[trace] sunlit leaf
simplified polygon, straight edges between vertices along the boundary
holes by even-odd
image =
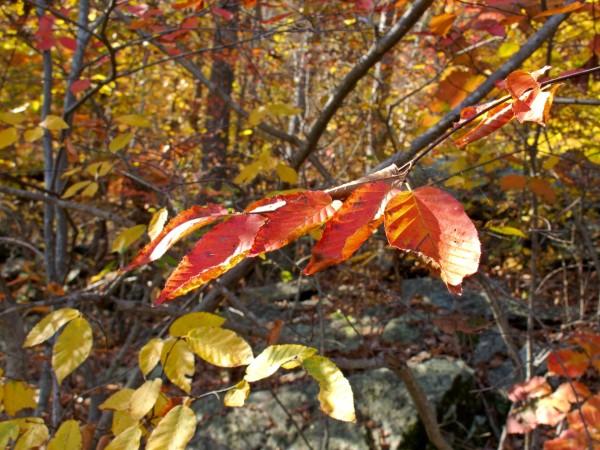
[[[140,445],[141,435],[142,437],[142,431],[138,425],[135,425],[126,429],[119,434],[106,446],[104,450],[138,450]]]
[[[39,139],[44,135],[44,129],[41,127],[34,127],[36,128],[29,129],[24,132],[24,137],[25,141],[31,143],[38,140]]]
[[[330,266],[344,261],[354,254],[360,247],[372,234],[381,223],[381,219],[377,217],[392,187],[386,182],[370,182],[362,185],[355,189],[333,216],[326,224],[322,237],[313,248],[311,260],[304,270],[305,274],[310,275]]]
[[[166,208],[162,208],[155,212],[152,217],[148,226],[148,235],[152,241],[160,234],[163,229],[168,217],[168,211]]]
[[[304,360],[302,365],[309,374],[319,383],[320,391],[318,396],[322,411],[331,417],[342,421],[355,422],[356,418],[355,415],[353,393],[350,384],[336,365],[330,359],[318,355],[314,355]]]
[[[138,426],[140,423],[129,415],[128,411],[118,410],[113,413],[113,418],[111,426],[111,431],[115,436],[120,434],[131,427]]]
[[[439,270],[442,280],[453,290],[459,290],[464,277],[474,274],[478,268],[481,249],[477,231],[460,203],[447,193],[433,187],[422,187],[410,192],[399,193],[388,202],[385,212],[385,228],[388,241],[392,246],[402,250],[414,252],[425,259],[434,269]]]
[[[73,197],[86,188],[92,183],[91,181],[87,180],[88,181],[83,181],[77,182],[70,186],[69,187],[62,196],[63,199],[67,199]]]
[[[276,166],[275,170],[280,180],[285,183],[294,184],[298,183],[298,174],[295,169],[287,165],[281,163]]]
[[[28,334],[22,347],[31,347],[44,342],[54,335],[61,327],[70,321],[80,316],[81,314],[78,310],[71,308],[61,308],[50,313],[37,323]]]
[[[332,201],[330,196],[326,193],[321,191],[308,191],[303,192],[274,196],[269,201],[252,210],[252,212],[260,212],[268,219],[258,232],[251,250],[249,256],[257,255],[261,253],[274,251],[286,245],[306,233],[320,225],[332,216],[335,211],[331,206]],[[270,205],[275,209],[269,209]]]
[[[68,124],[60,117],[55,115],[47,115],[45,119],[40,124],[40,126],[49,130],[54,131],[61,130],[69,128]]]
[[[3,392],[3,404],[6,414],[10,416],[15,416],[20,411],[24,409],[32,409],[37,406],[36,397],[36,393],[25,381],[7,380],[5,384],[0,386],[0,388]]]
[[[162,352],[163,345],[163,341],[158,338],[153,338],[146,343],[140,350],[138,357],[138,361],[141,372],[145,376],[153,370],[160,360],[160,356]]]
[[[186,339],[193,352],[201,358],[214,365],[221,367],[235,367],[249,364],[253,358],[252,350],[249,344],[242,338],[233,331],[218,327],[202,326],[198,326],[188,333]]]
[[[15,143],[18,139],[18,133],[16,128],[7,128],[0,131],[0,149],[7,147]]]
[[[577,378],[584,374],[590,365],[590,359],[585,353],[569,349],[562,349],[550,353],[547,360],[548,370],[550,374],[572,378]]]
[[[145,117],[141,115],[135,114],[131,114],[129,115],[125,115],[114,118],[116,122],[126,125],[138,127],[151,127],[151,122]]]
[[[553,8],[547,9],[537,14],[532,18],[536,19],[547,17],[553,15],[573,12],[579,10],[584,6],[582,2],[576,1],[571,3],[564,6]]]
[[[21,124],[26,118],[24,114],[20,113],[6,112],[0,112],[0,121],[1,121],[10,125],[16,126]]]
[[[244,379],[249,382],[254,382],[268,377],[274,373],[282,366],[288,363],[295,363],[300,364],[306,359],[316,354],[317,350],[313,348],[295,344],[285,344],[283,345],[273,345],[268,347],[262,352],[248,365]]]
[[[134,390],[130,388],[123,388],[116,392],[106,399],[103,403],[99,405],[99,409],[104,410],[126,411],[129,408],[131,397],[133,394]]]
[[[61,424],[53,438],[50,441],[46,450],[80,450],[82,447],[82,435],[79,426],[79,422],[76,420],[66,420]]]
[[[455,14],[446,13],[448,14],[443,14],[432,17],[429,24],[429,28],[432,33],[442,36],[446,36],[450,30],[452,25],[456,18]]]
[[[230,407],[242,407],[247,399],[250,393],[250,384],[246,380],[242,380],[226,393],[224,399],[224,405]]]
[[[174,337],[181,337],[187,335],[192,330],[200,326],[211,327],[221,327],[225,321],[225,318],[208,312],[193,312],[184,315],[176,319],[169,328],[169,334]]]
[[[138,420],[145,416],[153,407],[158,398],[162,384],[162,380],[159,378],[147,381],[132,393],[130,400],[130,402],[128,410],[129,414],[133,419]]]
[[[161,355],[161,362],[165,374],[170,381],[187,393],[191,392],[191,378],[195,372],[194,356],[188,344],[183,340],[175,338],[168,338],[164,343]]]
[[[149,437],[146,446],[146,450],[184,450],[187,444],[194,435],[196,427],[196,417],[193,411],[188,407],[184,405],[179,405],[171,409],[167,415],[163,417]]]
[[[95,195],[99,188],[99,186],[97,182],[92,182],[86,186],[85,189],[82,190],[81,195],[84,197],[92,197]]]
[[[459,147],[462,147],[468,144],[476,141],[490,134],[499,129],[512,120],[514,117],[513,105],[509,102],[505,102],[493,108],[482,116],[474,127],[471,128],[457,140],[455,140],[455,144]]]
[[[528,236],[524,232],[517,228],[509,226],[490,226],[486,228],[491,232],[507,236],[514,236],[522,238],[526,238]]]
[[[80,365],[82,364],[89,355],[92,348],[93,340],[92,330],[87,320],[82,317],[78,317],[70,321],[58,337],[53,348],[52,361],[52,366],[54,370],[59,384]]]
[[[143,236],[146,231],[146,225],[141,224],[122,230],[113,242],[111,252],[123,253],[134,243]]]
[[[194,206],[180,213],[170,221],[152,241],[144,247],[127,267],[126,270],[131,270],[142,265],[160,258],[177,242],[194,231],[206,226],[227,215],[227,210],[220,205],[210,204],[206,206]]]
[[[27,450],[41,446],[48,440],[49,434],[48,429],[45,424],[28,420],[26,431],[19,437],[13,450]]]
[[[216,226],[201,237],[191,252],[186,255],[167,280],[163,290],[155,302],[159,304],[184,294],[216,278],[243,260],[251,249],[256,235],[259,229],[266,221],[264,217],[254,214],[250,215],[237,215]]]
[[[9,442],[13,442],[17,439],[19,432],[19,428],[18,424],[13,421],[5,421],[0,423],[0,448],[4,449],[8,447]]]

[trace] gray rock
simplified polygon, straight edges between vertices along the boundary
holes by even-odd
[[[196,403],[199,426],[195,441],[189,448],[200,450],[226,450],[279,449],[306,450],[305,438],[313,448],[318,448],[324,436],[328,436],[329,450],[365,450],[389,448],[402,450],[423,449],[426,441],[424,432],[419,424],[417,412],[402,382],[388,369],[376,369],[348,376],[353,389],[357,414],[357,423],[346,423],[327,418],[319,411],[316,383],[307,380],[281,386],[275,392],[287,411],[282,408],[269,391],[263,390],[253,391],[245,407],[232,409],[223,407],[220,401],[211,397]],[[470,392],[473,382],[473,372],[462,361],[443,358],[435,358],[428,361],[412,366],[416,377],[429,399],[440,410],[448,405],[461,404],[461,399],[456,396],[471,396]],[[292,416],[296,424],[302,431],[302,437],[288,414]]]
[[[401,343],[405,344],[417,342],[418,340],[422,338],[422,324],[420,327],[419,322],[423,322],[426,318],[425,314],[415,313],[409,313],[393,319],[386,324],[382,334],[382,340],[387,343]]]

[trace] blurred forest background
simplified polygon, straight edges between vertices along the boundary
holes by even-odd
[[[54,435],[54,448],[107,448],[294,449],[600,449],[600,79],[596,71],[577,76],[577,71],[597,67],[600,54],[600,3],[594,0],[415,0],[3,0],[0,7],[0,448],[40,448]],[[453,193],[479,230],[482,252],[479,273],[465,281],[463,296],[453,296],[420,260],[388,247],[381,229],[348,261],[308,278],[302,275],[318,230],[271,254],[243,261],[220,278],[165,305],[152,306],[167,277],[200,234],[190,235],[157,262],[125,274],[119,272],[171,217],[193,205],[215,203],[239,210],[273,192],[289,189],[323,189],[354,180],[391,163],[405,163],[459,121],[461,109],[505,95],[498,85],[513,70],[533,71],[548,65],[547,77],[571,74],[558,88],[547,125],[513,123],[461,149],[448,139],[416,164],[407,182],[414,188],[431,184]],[[353,389],[356,423],[338,422],[319,411],[318,388],[302,371],[282,371],[256,384],[243,408],[227,408],[220,391],[238,382],[245,372],[192,360],[191,374],[151,372],[164,379],[157,402],[140,413],[129,398],[149,374],[138,370],[138,352],[153,339],[164,339],[173,320],[191,312],[211,312],[226,318],[225,327],[243,337],[256,352],[274,343],[311,345],[339,367]],[[49,323],[47,343],[23,349],[26,336],[40,319],[65,308],[77,312]],[[68,321],[72,338],[64,376],[57,376],[57,337],[50,336]],[[151,443],[163,416],[188,433]],[[125,391],[126,406],[105,406],[107,397]],[[184,427],[172,413],[193,410],[195,419]],[[411,380],[421,385],[421,403],[409,386]],[[167,381],[195,374],[189,384]],[[398,367],[384,358],[396,354]]]

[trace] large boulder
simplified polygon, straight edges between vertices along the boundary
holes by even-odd
[[[321,448],[322,439],[327,439],[331,450],[353,450],[386,449],[414,450],[427,448],[427,438],[418,418],[417,412],[403,383],[388,369],[377,369],[354,374],[348,377],[354,391],[357,423],[345,423],[327,418],[319,411],[317,398],[318,386],[306,378],[275,388],[276,399],[270,390],[256,390],[252,392],[245,407],[232,409],[224,407],[216,397],[207,397],[204,401],[196,402],[199,425],[197,434],[190,448],[201,450],[301,449],[314,448]],[[476,408],[472,406],[474,397],[471,392],[474,380],[472,370],[459,360],[443,358],[434,358],[411,366],[418,381],[433,404],[446,422],[466,420],[464,427],[470,428]]]

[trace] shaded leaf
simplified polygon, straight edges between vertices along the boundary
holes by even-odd
[[[551,374],[573,378],[579,377],[585,373],[588,368],[590,363],[590,359],[585,353],[569,349],[562,349],[550,353],[547,359],[548,372]]]
[[[48,429],[44,423],[35,422],[29,420],[35,418],[28,418],[27,421],[26,431],[20,436],[15,445],[14,450],[27,450],[41,446],[48,440],[49,434]]]
[[[501,177],[499,181],[500,187],[503,191],[514,190],[521,190],[525,188],[527,184],[527,179],[525,176],[516,174],[510,174]]]
[[[188,334],[192,330],[200,326],[211,327],[221,327],[225,321],[225,318],[208,312],[192,312],[184,315],[176,319],[169,328],[169,334],[174,337],[182,337]]]
[[[31,347],[44,342],[54,335],[61,327],[70,321],[80,316],[81,314],[78,310],[71,308],[61,308],[50,313],[37,323],[28,334],[22,347]]]
[[[44,120],[40,124],[40,126],[49,130],[54,131],[61,130],[69,128],[68,124],[60,117],[55,115],[47,115]]]
[[[153,214],[153,215],[148,226],[148,235],[152,241],[159,235],[163,229],[168,217],[168,212],[166,208],[161,208]]]
[[[310,231],[310,230],[319,226],[333,215],[334,210],[331,206],[332,200],[327,193],[320,191],[308,191],[276,196],[269,199],[270,201],[252,210],[252,212],[259,212],[268,219],[258,232],[248,256],[252,256],[276,250],[284,246]],[[276,206],[270,211],[269,206]]]
[[[178,405],[173,408],[161,420],[148,438],[146,450],[184,450],[187,444],[194,435],[196,427],[196,418],[194,412],[188,407],[184,405]]]
[[[247,399],[250,393],[250,384],[246,380],[242,380],[226,393],[224,399],[224,405],[230,407],[242,407]]]
[[[119,134],[113,138],[109,144],[109,150],[112,154],[124,148],[130,143],[134,136],[134,134],[130,132],[126,133]]]
[[[25,115],[21,113],[5,112],[0,112],[0,121],[1,121],[10,125],[15,126],[20,125],[26,119]]]
[[[477,271],[480,257],[480,244],[475,226],[465,213],[462,205],[449,194],[434,187],[423,187],[410,192],[403,192],[390,199],[385,212],[385,229],[388,241],[393,246],[401,250],[411,251],[423,257],[438,270],[443,281],[451,288],[459,288],[464,277],[471,275]]]
[[[138,357],[138,363],[141,371],[144,376],[151,372],[158,363],[162,352],[163,345],[163,341],[158,338],[153,338],[146,343],[140,350]]]
[[[514,236],[522,238],[526,238],[528,236],[524,232],[517,228],[509,226],[490,226],[486,228],[492,232],[503,235],[510,236]]]
[[[214,365],[221,367],[235,367],[249,364],[253,358],[252,350],[249,344],[242,338],[233,331],[217,327],[203,326],[199,326],[189,332],[186,339],[193,352],[201,358]]]
[[[88,180],[89,181],[82,181],[75,183],[68,188],[62,196],[63,199],[67,199],[72,197],[76,195],[81,191],[89,186],[92,182]]]
[[[187,393],[191,392],[191,377],[193,376],[195,368],[194,361],[194,356],[188,344],[183,340],[175,338],[168,338],[164,343],[161,355],[161,362],[165,374],[170,381]]]
[[[65,328],[58,337],[53,348],[52,361],[52,366],[54,370],[59,384],[80,365],[82,364],[89,355],[92,348],[93,341],[92,330],[87,320],[82,317],[78,317],[69,322]]]
[[[140,224],[125,229],[119,233],[119,234],[113,242],[111,249],[111,252],[123,253],[135,242],[143,236],[146,231],[146,225]]]
[[[16,128],[7,128],[0,131],[0,149],[7,147],[15,143],[18,139],[18,134]]]
[[[298,366],[306,359],[316,354],[317,350],[313,348],[296,344],[284,344],[282,345],[273,345],[268,347],[262,352],[248,365],[244,379],[249,382],[254,382],[268,377],[274,373],[282,366],[288,363],[297,363]]]
[[[125,270],[131,270],[142,265],[160,258],[177,242],[194,231],[211,223],[221,218],[227,214],[227,210],[219,205],[211,204],[205,206],[194,206],[180,213],[168,222],[166,227],[149,243],[143,248]]]
[[[285,164],[280,163],[276,166],[275,170],[280,180],[285,183],[294,184],[298,183],[298,174],[295,169]]]
[[[557,195],[554,189],[548,180],[541,178],[536,178],[529,179],[529,187],[533,193],[545,202],[549,204],[553,204],[557,199]]]
[[[132,393],[128,410],[129,415],[135,420],[138,420],[145,416],[154,406],[158,398],[162,384],[160,377],[152,380],[148,380]]]
[[[60,426],[54,436],[50,441],[46,450],[80,450],[82,447],[82,435],[79,426],[79,422],[76,420],[65,420]]]
[[[337,420],[352,422],[356,421],[354,406],[353,392],[349,383],[337,366],[330,359],[318,355],[314,355],[304,360],[302,365],[309,374],[318,382],[320,389],[318,397],[320,402],[321,408],[324,413]]]
[[[384,182],[372,182],[360,186],[352,192],[341,207],[326,224],[321,238],[313,248],[311,260],[304,270],[305,275],[310,275],[330,266],[344,261],[354,254],[371,235],[381,222],[377,216],[391,189],[390,185]]]
[[[138,425],[135,425],[131,427],[126,429],[119,434],[106,446],[104,450],[138,450],[140,445],[141,435],[142,437],[142,431]]]
[[[91,85],[91,81],[88,79],[80,79],[75,81],[71,84],[71,85],[70,89],[72,93],[76,95],[80,92],[87,90]]]
[[[24,132],[24,137],[25,141],[30,143],[36,141],[42,137],[44,133],[44,129],[40,127],[34,127],[36,128],[29,129]]]
[[[12,421],[8,421],[0,422],[0,448],[4,449],[8,447],[9,442],[13,442],[17,439],[19,432],[19,427],[16,422],[11,420]]]
[[[246,257],[252,246],[256,235],[259,229],[266,221],[264,217],[257,215],[237,215],[216,226],[201,237],[191,252],[186,255],[167,280],[165,286],[155,303],[159,304],[184,294],[216,278],[233,267]]]
[[[10,416],[15,416],[20,411],[24,409],[33,409],[37,407],[36,396],[36,392],[25,381],[12,380],[8,380],[4,385],[0,385],[0,388],[3,392],[3,397],[2,401],[6,414]]]
[[[116,122],[126,125],[140,127],[151,127],[151,122],[145,117],[141,115],[135,114],[128,114],[130,115],[125,115],[114,118]]]
[[[139,425],[138,421],[132,418],[127,411],[118,410],[113,413],[113,418],[111,426],[111,431],[115,436],[120,434],[124,431],[132,427]]]

